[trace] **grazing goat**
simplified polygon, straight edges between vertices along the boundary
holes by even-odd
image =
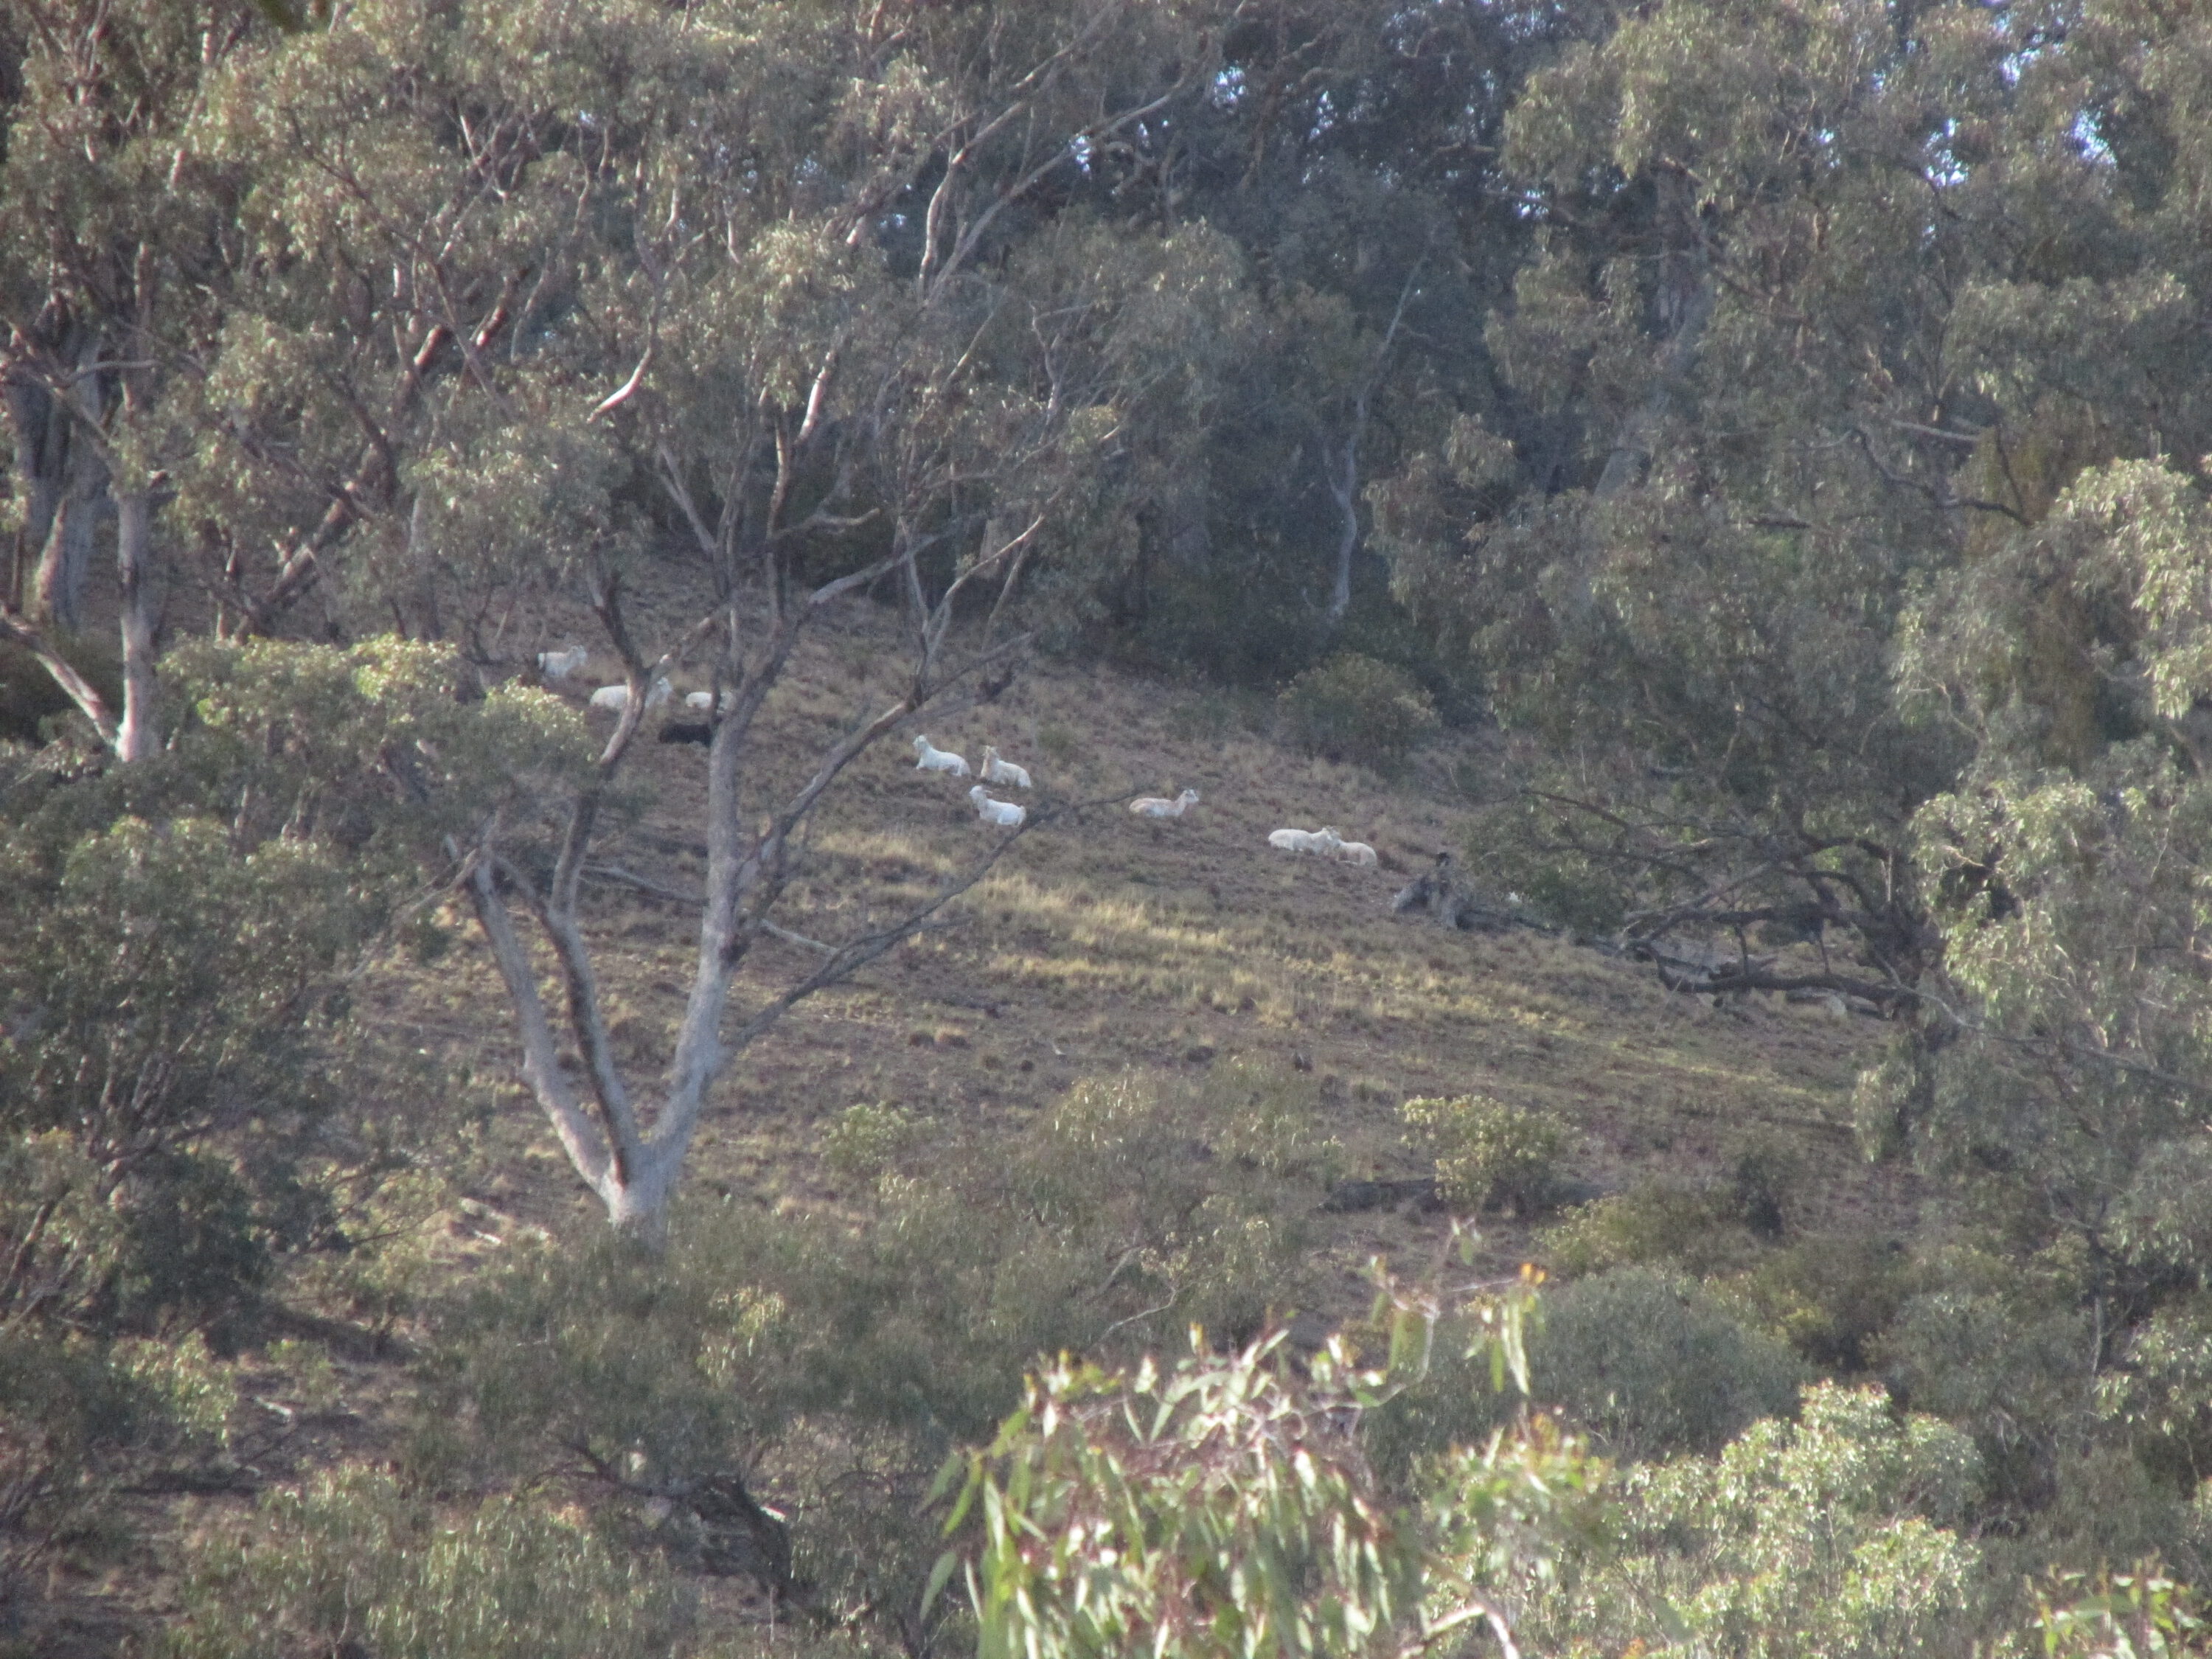
[[[994,747],[987,745],[983,750],[984,761],[982,777],[986,782],[1011,785],[1026,789],[1032,787],[1030,775],[1025,769],[1004,760]]]
[[[1018,804],[999,801],[988,796],[981,784],[972,787],[969,793],[982,822],[997,826],[1011,828],[1021,825],[1026,818],[1026,809]]]
[[[625,684],[602,686],[592,694],[588,702],[592,708],[620,712],[627,708],[629,701],[629,687]],[[649,710],[666,702],[673,692],[668,678],[663,676],[654,681],[645,699],[645,708]]]
[[[588,664],[589,653],[586,647],[573,647],[562,651],[538,653],[536,659],[540,672],[547,680],[566,680],[581,671]]]
[[[1129,809],[1133,813],[1153,819],[1181,818],[1189,806],[1200,801],[1200,792],[1192,788],[1185,788],[1175,800],[1154,797],[1139,798],[1130,803]]]
[[[1297,853],[1331,855],[1343,843],[1334,828],[1325,827],[1319,830],[1309,832],[1294,828],[1278,829],[1268,836],[1268,843],[1273,848]]]
[[[957,753],[938,750],[932,745],[926,736],[917,736],[914,745],[918,757],[917,769],[944,772],[958,778],[970,778],[972,771],[968,763]]]

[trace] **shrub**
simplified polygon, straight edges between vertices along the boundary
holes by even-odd
[[[1549,1266],[1561,1276],[1581,1278],[1613,1267],[1672,1264],[1693,1278],[1702,1279],[1742,1266],[1756,1248],[1747,1231],[1735,1220],[1727,1193],[1674,1183],[1650,1182],[1577,1207],[1540,1235],[1538,1247]]]
[[[59,1336],[33,1325],[0,1328],[0,1624],[5,1624],[25,1570],[63,1543],[95,1528],[124,1484],[147,1476],[155,1461],[201,1462],[227,1444],[227,1424],[236,1398],[229,1369],[214,1359],[196,1335],[173,1345],[141,1340],[106,1346],[78,1335]]]
[[[2121,1656],[2180,1656],[2199,1650],[2207,1613],[2198,1592],[2170,1577],[2154,1556],[2135,1562],[2132,1571],[2115,1574],[2106,1568],[2094,1575],[2055,1571],[2038,1590],[2037,1618],[2045,1651],[2051,1659],[2116,1659]]]
[[[896,1108],[869,1105],[842,1114],[824,1135],[825,1156],[877,1194],[867,1218],[775,1214],[738,1202],[689,1204],[678,1212],[665,1255],[649,1259],[612,1240],[583,1251],[524,1248],[500,1273],[443,1311],[435,1370],[416,1443],[416,1468],[438,1484],[560,1469],[591,1486],[654,1498],[663,1540],[685,1551],[722,1548],[710,1534],[766,1492],[791,1519],[787,1556],[763,1569],[804,1576],[822,1607],[877,1611],[915,1632],[921,1586],[939,1544],[923,1502],[930,1479],[956,1441],[986,1439],[1019,1397],[1024,1372],[1042,1352],[1129,1356],[1200,1325],[1212,1343],[1241,1342],[1301,1297],[1303,1225],[1338,1150],[1321,1133],[1316,1086],[1297,1074],[1226,1061],[1196,1080],[1128,1075],[1085,1081],[1015,1132],[957,1126]]]
[[[1399,764],[1421,735],[1439,723],[1433,699],[1403,672],[1370,657],[1346,652],[1297,677],[1278,699],[1286,735],[1301,748],[1334,758],[1356,760],[1382,769]]]
[[[1336,1347],[1304,1364],[1285,1364],[1278,1337],[1229,1356],[1200,1352],[1172,1368],[1147,1359],[1133,1372],[1111,1373],[1064,1359],[1045,1369],[988,1449],[970,1454],[952,1517],[958,1544],[940,1560],[935,1582],[949,1584],[963,1565],[982,1656],[1085,1659],[1141,1652],[1164,1659],[1323,1659],[1417,1652],[1461,1626],[1510,1635],[1492,1583],[1516,1571],[1540,1580],[1565,1541],[1595,1519],[1591,1493],[1601,1474],[1578,1443],[1536,1422],[1431,1461],[1421,1470],[1419,1501],[1400,1504],[1385,1494],[1364,1451],[1361,1420],[1439,1344],[1426,1316],[1401,1306],[1381,1344],[1392,1358],[1388,1369],[1353,1371]],[[1467,1358],[1516,1373],[1517,1299],[1468,1310],[1463,1328],[1481,1333]]]
[[[1869,1367],[1872,1344],[1896,1316],[1910,1288],[1905,1256],[1894,1245],[1875,1239],[1845,1235],[1806,1237],[1768,1255],[1717,1289],[1723,1298],[1815,1365],[1861,1372]]]
[[[920,1142],[926,1126],[919,1115],[887,1103],[858,1103],[846,1109],[823,1131],[819,1146],[823,1164],[836,1175],[872,1188],[894,1173]]]
[[[1958,1531],[1974,1486],[1977,1460],[1966,1437],[1930,1417],[1896,1418],[1881,1391],[1823,1385],[1805,1390],[1799,1422],[1759,1422],[1711,1460],[1691,1458],[1637,1470],[1626,1484],[1617,1536],[1541,1587],[1524,1634],[1528,1651],[1710,1655],[1720,1659],[1820,1656],[1825,1659],[1943,1659],[1971,1650],[1983,1583],[1981,1551]]]
[[[1804,1369],[1782,1344],[1738,1322],[1715,1298],[1684,1279],[1644,1267],[1623,1267],[1569,1285],[1547,1298],[1545,1325],[1530,1344],[1530,1364],[1536,1395],[1561,1403],[1576,1419],[1603,1435],[1621,1456],[1638,1459],[1714,1450],[1755,1419],[1789,1412],[1795,1401]]]
[[[1870,1357],[1905,1400],[1973,1434],[1994,1498],[2037,1510],[2048,1501],[2060,1447],[2094,1431],[2096,1324],[2073,1273],[2024,1273],[1993,1253],[1954,1247],[1913,1264],[1914,1290],[1878,1338],[1869,1341]]]
[[[686,1607],[675,1583],[654,1563],[538,1498],[495,1498],[447,1516],[386,1474],[354,1466],[320,1475],[307,1488],[279,1490],[264,1498],[252,1538],[204,1543],[191,1551],[184,1578],[185,1622],[171,1633],[167,1650],[176,1659],[283,1659],[304,1652],[505,1659],[600,1659],[610,1653],[666,1654],[687,1626]]]
[[[1782,1236],[1804,1179],[1804,1160],[1797,1146],[1770,1132],[1760,1132],[1744,1137],[1734,1149],[1731,1170],[1731,1196],[1736,1219],[1759,1237],[1772,1239]]]
[[[1401,1109],[1412,1140],[1433,1156],[1439,1194],[1446,1203],[1470,1211],[1497,1206],[1525,1216],[1544,1207],[1559,1186],[1560,1158],[1573,1133],[1558,1118],[1537,1109],[1511,1105],[1484,1095],[1451,1098],[1427,1097],[1408,1100]]]

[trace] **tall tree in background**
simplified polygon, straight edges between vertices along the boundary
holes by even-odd
[[[1492,671],[1500,711],[1540,732],[1566,763],[1529,798],[1535,830],[1561,859],[1547,894],[1581,924],[1656,931],[1688,919],[1854,936],[1861,962],[1826,979],[1888,999],[1926,965],[1906,836],[1911,811],[1946,781],[1960,748],[1899,720],[1890,687],[1889,643],[1914,580],[1954,559],[1968,524],[1993,506],[1961,496],[1954,475],[1993,411],[1960,376],[1948,342],[1954,299],[1990,258],[1967,211],[1981,180],[1948,158],[1946,132],[2006,100],[2003,40],[1960,9],[1929,8],[1907,23],[1876,3],[1808,9],[1689,3],[1642,12],[1535,77],[1511,114],[1509,161],[1525,185],[1540,248],[1489,328],[1492,344],[1533,424],[1466,422],[1378,491],[1401,592],[1436,627],[1462,630]]]
[[[246,19],[225,7],[31,4],[9,14],[14,80],[0,199],[0,295],[9,337],[1,357],[15,486],[12,562],[0,604],[0,636],[31,651],[122,760],[143,758],[155,740],[155,639],[160,585],[154,523],[179,446],[164,410],[169,392],[215,325],[226,257],[222,232],[231,180],[201,153],[194,136],[213,79],[253,33]],[[86,595],[98,524],[112,514],[122,671],[119,708],[64,647],[89,622]]]

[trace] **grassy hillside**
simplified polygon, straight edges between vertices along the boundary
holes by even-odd
[[[1847,1130],[1849,1090],[1881,1030],[1869,1022],[1757,999],[1727,1006],[1664,990],[1651,972],[1532,931],[1480,937],[1391,915],[1392,892],[1460,835],[1464,805],[1495,765],[1494,738],[1447,733],[1396,777],[1302,755],[1274,742],[1264,701],[1073,663],[1036,660],[994,702],[957,700],[916,723],[936,743],[978,759],[987,742],[1030,767],[1048,817],[957,906],[957,921],[799,1007],[721,1083],[696,1143],[689,1188],[776,1210],[860,1218],[868,1201],[823,1159],[823,1132],[850,1106],[896,1104],[958,1138],[1019,1128],[1083,1080],[1132,1071],[1190,1082],[1238,1060],[1306,1079],[1349,1176],[1423,1175],[1399,1112],[1408,1097],[1481,1092],[1557,1114],[1576,1131],[1567,1170],[1583,1191],[1622,1191],[1650,1181],[1721,1185],[1746,1144],[1786,1145],[1805,1173],[1788,1219],[1794,1233],[1909,1231],[1916,1198],[1907,1176],[1862,1161]],[[303,1294],[246,1356],[250,1422],[239,1438],[238,1478],[217,1489],[134,1499],[147,1542],[73,1589],[78,1650],[106,1651],[119,1632],[173,1614],[175,1542],[234,1527],[258,1492],[343,1460],[380,1462],[401,1449],[415,1335],[406,1301],[482,1272],[526,1228],[582,1242],[604,1228],[517,1076],[517,1048],[495,973],[459,913],[447,912],[451,946],[434,962],[392,964],[362,988],[361,1007],[395,1054],[415,1052],[474,1076],[473,1099],[414,1103],[456,1129],[482,1112],[470,1158],[403,1250],[387,1325],[370,1332],[306,1310],[333,1301]],[[638,747],[623,817],[606,836],[593,915],[616,1038],[637,1079],[667,1055],[696,945],[694,911],[674,898],[701,879],[703,750],[647,741]],[[990,845],[958,782],[915,769],[906,733],[858,764],[822,811],[784,927],[810,938],[838,938],[911,904]],[[781,769],[795,771],[834,732],[892,696],[896,617],[874,611],[810,641],[771,708]],[[1449,1215],[1414,1203],[1311,1217],[1309,1330],[1364,1310],[1375,1255],[1420,1267],[1448,1236]],[[1269,830],[1327,823],[1377,848],[1382,867],[1366,870],[1271,850]],[[811,961],[803,945],[767,942],[738,982],[739,1002],[766,997]],[[1540,1249],[1530,1219],[1491,1216],[1480,1218],[1487,1265],[1506,1271]],[[1203,799],[1181,822],[1144,823],[1108,798],[1193,787]],[[324,1345],[330,1365],[274,1344],[304,1337]]]
[[[976,762],[986,742],[1030,765],[1042,807],[1196,787],[1204,799],[1181,822],[1146,823],[1112,803],[1072,811],[1033,830],[958,907],[958,922],[801,1006],[731,1072],[702,1132],[692,1180],[775,1204],[835,1204],[841,1196],[813,1156],[823,1121],[850,1104],[885,1103],[970,1124],[1033,1113],[1079,1079],[1130,1067],[1188,1070],[1238,1057],[1313,1071],[1355,1173],[1417,1174],[1401,1138],[1398,1108],[1409,1097],[1482,1091],[1555,1111],[1581,1133],[1575,1173],[1609,1191],[1650,1175],[1711,1176],[1749,1131],[1791,1138],[1818,1176],[1805,1224],[1825,1225],[1905,1202],[1896,1175],[1865,1167],[1847,1135],[1847,1092],[1879,1028],[1756,998],[1726,1008],[1664,990],[1649,972],[1530,931],[1491,937],[1453,933],[1389,913],[1393,891],[1462,832],[1457,803],[1486,774],[1486,739],[1448,735],[1399,778],[1296,753],[1270,740],[1267,705],[1205,686],[1135,679],[1102,667],[1040,661],[994,703],[959,698],[914,727]],[[828,800],[784,926],[811,938],[835,939],[917,899],[988,846],[960,782],[915,769],[903,736],[864,759]],[[689,908],[611,879],[600,884],[598,945],[616,995],[617,1038],[641,1066],[667,1054],[696,940]],[[793,770],[833,732],[894,696],[892,619],[879,613],[811,642],[772,712]],[[703,750],[644,743],[632,778],[636,813],[606,842],[601,861],[672,892],[696,890],[703,866]],[[479,1074],[513,1076],[515,1059],[489,964],[471,945],[427,974],[388,987],[390,1016],[463,1049]],[[590,1212],[520,1085],[507,1091],[488,1198],[546,1225],[588,1224]],[[1268,830],[1327,823],[1377,848],[1382,866],[1366,870],[1273,851]],[[1346,1218],[1331,1248],[1348,1262],[1407,1246],[1444,1218]],[[811,960],[804,946],[774,941],[749,964],[738,994],[768,995]],[[1521,1251],[1526,1237],[1509,1222],[1491,1233],[1499,1253]]]

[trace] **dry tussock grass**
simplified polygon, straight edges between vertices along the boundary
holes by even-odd
[[[1204,799],[1182,821],[1151,824],[1110,804],[1070,811],[1033,830],[961,904],[959,927],[919,941],[793,1012],[721,1084],[694,1154],[693,1182],[782,1207],[845,1202],[813,1151],[821,1123],[851,1103],[884,1102],[983,1126],[1036,1111],[1083,1076],[1127,1067],[1187,1067],[1232,1055],[1314,1068],[1355,1171],[1414,1174],[1396,1111],[1407,1097],[1481,1091],[1558,1112],[1582,1133],[1576,1173],[1611,1188],[1650,1174],[1711,1175],[1735,1137],[1765,1125],[1802,1140],[1828,1222],[1907,1204],[1901,1176],[1864,1169],[1843,1131],[1850,1080],[1879,1031],[1773,1004],[1721,1012],[1589,951],[1528,933],[1495,939],[1449,933],[1389,914],[1395,886],[1457,836],[1464,786],[1483,774],[1481,739],[1446,736],[1401,781],[1289,751],[1255,728],[1265,705],[1203,688],[1136,680],[1094,665],[1037,660],[996,703],[953,698],[855,765],[823,808],[782,925],[817,939],[841,938],[913,904],[987,848],[961,782],[915,769],[908,740],[917,732],[977,763],[987,742],[1031,769],[1040,807],[1197,787]],[[896,695],[896,617],[872,611],[806,641],[769,708],[757,800],[797,781],[825,742]],[[665,1062],[696,943],[684,908],[610,887],[600,890],[595,942],[623,1054],[642,1081]],[[702,871],[702,750],[646,742],[631,778],[641,807],[602,856],[670,888],[696,889]],[[471,948],[391,989],[396,1006],[468,1033],[477,1071],[513,1077],[515,1051],[489,964]],[[551,1225],[594,1224],[540,1120],[517,1085],[504,1093],[492,1186],[501,1200]],[[1329,1249],[1352,1275],[1372,1252],[1425,1251],[1443,1224],[1437,1218],[1384,1213],[1336,1218]],[[1325,823],[1376,847],[1384,867],[1366,871],[1270,850],[1268,830]],[[811,961],[803,946],[769,941],[745,968],[738,1001],[765,1000]],[[1527,1243],[1516,1226],[1498,1225],[1490,1243],[1502,1259]]]

